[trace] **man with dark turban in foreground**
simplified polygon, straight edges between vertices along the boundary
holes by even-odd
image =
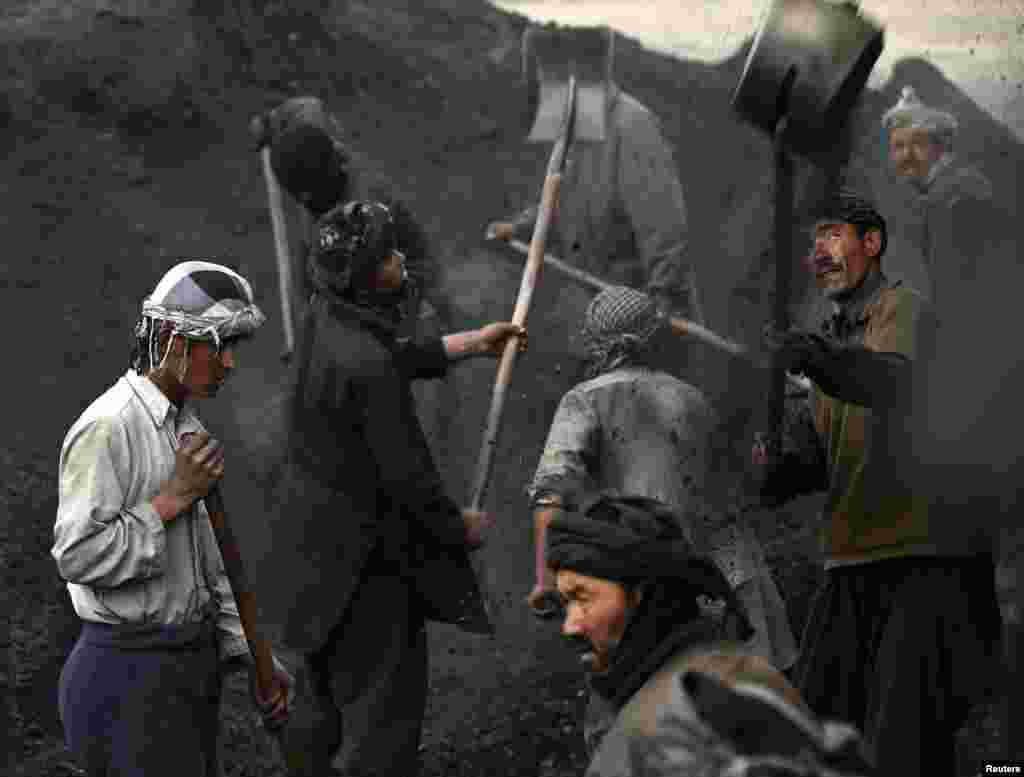
[[[553,519],[547,531],[547,557],[566,611],[563,634],[582,648],[592,684],[607,709],[587,777],[710,775],[850,775],[870,773],[860,755],[857,733],[847,725],[818,722],[782,673],[741,645],[751,632],[740,603],[715,563],[698,553],[683,535],[678,516],[666,505],[655,500],[604,492]]]
[[[587,309],[583,334],[588,379],[565,394],[553,419],[546,444],[530,490],[537,553],[536,582],[528,602],[541,616],[553,584],[543,558],[545,525],[574,491],[610,489],[660,500],[677,511],[686,537],[716,562],[743,603],[755,632],[750,648],[783,671],[794,665],[797,652],[784,604],[765,561],[760,543],[729,496],[735,483],[711,446],[716,413],[701,391],[665,371],[672,333],[650,296],[620,285],[595,296]]]

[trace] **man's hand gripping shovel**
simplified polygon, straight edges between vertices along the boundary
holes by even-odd
[[[861,12],[858,3],[826,0],[774,0],[764,15],[733,97],[732,108],[736,116],[767,133],[774,143],[775,185],[773,216],[773,241],[775,253],[774,299],[771,324],[776,333],[789,329],[793,269],[796,263],[792,243],[795,210],[793,153],[799,154],[815,165],[824,166],[835,187],[841,179],[842,168],[850,161],[835,151],[844,147],[840,139],[849,114],[853,109],[884,46],[883,29]],[[780,456],[786,388],[786,371],[777,365],[772,372],[764,449],[767,456]]]

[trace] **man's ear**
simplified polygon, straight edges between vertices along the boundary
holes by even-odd
[[[630,606],[635,608],[640,604],[645,594],[646,585],[642,583],[634,585],[629,589],[627,599]]]
[[[153,368],[157,368],[167,353],[168,343],[171,339],[172,335],[170,330],[165,330],[158,336],[157,341],[156,363],[150,366]],[[182,357],[184,350],[184,338],[180,336],[174,336],[169,357],[176,359]]]
[[[866,252],[869,258],[878,260],[882,245],[882,231],[876,228],[867,231],[863,239]]]
[[[933,135],[929,139],[928,155],[932,165],[943,156],[951,151],[951,147]]]

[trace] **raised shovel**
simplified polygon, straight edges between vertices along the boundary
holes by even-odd
[[[883,29],[862,14],[857,3],[822,0],[772,0],[755,38],[732,101],[733,110],[739,117],[767,133],[774,141],[775,181],[773,228],[776,273],[772,325],[778,331],[784,331],[790,326],[789,315],[793,264],[792,232],[794,215],[793,162],[791,154],[797,153],[814,163],[826,158],[830,150],[840,143],[843,126],[856,103],[884,46]],[[769,446],[779,446],[785,396],[785,370],[773,370],[769,425]]]
[[[575,142],[604,142],[608,77],[609,45],[614,36],[608,28],[567,29],[543,28],[529,31],[523,44],[535,54],[540,86],[540,105],[528,142],[555,142],[549,159],[536,220],[512,320],[525,328],[533,295],[543,267],[547,234],[557,206],[562,177]],[[492,472],[507,392],[520,345],[519,338],[510,338],[501,355],[470,498],[470,509],[483,510]],[[495,608],[489,589],[482,553],[472,554],[472,564],[488,619],[493,623]]]

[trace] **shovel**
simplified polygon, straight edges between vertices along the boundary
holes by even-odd
[[[576,89],[573,140],[588,142],[603,142],[606,136],[607,103],[614,57],[614,33],[609,27],[563,28],[530,28],[524,33],[523,52],[528,64],[536,67],[540,90],[538,111],[527,141],[540,143],[555,142],[560,138],[564,122],[570,80],[575,79]]]
[[[558,201],[559,191],[567,160],[576,141],[604,141],[605,100],[608,70],[594,68],[595,54],[607,62],[607,48],[613,35],[605,28],[576,31],[534,30],[528,33],[523,47],[535,51],[541,83],[540,105],[534,126],[528,138],[530,142],[554,142],[547,168],[540,203],[512,321],[525,328],[533,294],[543,266],[547,235]],[[518,338],[509,338],[500,360],[470,498],[470,509],[478,511],[483,509],[492,472],[506,398],[520,344]],[[478,551],[471,559],[485,611],[492,623],[495,609],[487,584],[486,569]]]
[[[793,152],[813,162],[823,160],[831,147],[838,145],[843,125],[859,97],[884,46],[883,29],[861,14],[857,3],[825,0],[773,0],[758,30],[731,105],[738,117],[767,133],[773,139],[776,181],[773,220],[776,277],[772,324],[778,332],[789,328],[790,291],[792,286]],[[769,426],[770,446],[779,446],[785,396],[784,370],[776,369],[772,381]]]

